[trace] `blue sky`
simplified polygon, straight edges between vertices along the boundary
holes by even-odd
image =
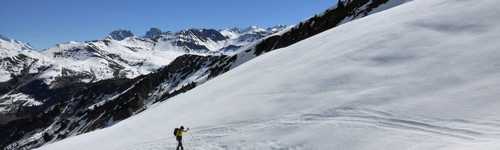
[[[69,41],[80,41],[101,39],[109,32],[116,29],[130,29],[136,34],[141,35],[151,27],[157,27],[163,30],[174,31],[187,28],[210,28],[243,27],[254,25],[262,26],[285,25],[294,24],[326,9],[334,5],[336,0],[2,0],[0,7],[0,34],[32,44],[36,48],[47,48],[59,43]]]

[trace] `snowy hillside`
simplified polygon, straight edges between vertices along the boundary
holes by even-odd
[[[118,30],[111,32],[108,36],[101,40],[62,43],[45,50],[34,50],[27,44],[1,36],[0,44],[0,149],[31,149],[52,141],[59,140],[109,126],[145,109],[152,104],[189,90],[220,73],[227,70],[215,68],[229,65],[224,61],[228,54],[232,54],[239,48],[260,40],[266,36],[282,30],[286,26],[277,26],[269,28],[250,28],[260,31],[255,32],[239,29],[234,30],[237,37],[229,37],[222,34],[223,30],[207,29],[189,29],[176,32],[165,32],[154,28],[147,32],[144,37],[140,37],[127,30]]]
[[[22,74],[23,70],[26,72],[35,72],[39,70],[35,67],[28,68],[27,66],[36,66],[40,65],[38,61],[37,57],[40,57],[38,53],[34,52],[30,45],[21,42],[13,39],[8,38],[4,36],[0,35],[0,82],[4,82],[11,79],[11,74],[18,75]]]
[[[185,149],[333,149],[352,150],[421,149],[446,150],[500,150],[500,92],[500,54],[498,50],[500,37],[500,20],[494,18],[500,18],[500,2],[491,0],[415,0],[392,9],[357,20],[327,31],[288,47],[264,54],[188,92],[158,104],[143,112],[108,128],[51,144],[40,148],[42,150],[90,149],[115,150],[147,150],[174,149],[175,141],[171,134],[172,130],[182,124],[193,129],[185,139]]]
[[[192,89],[266,52],[286,47],[347,22],[399,5],[407,0],[352,0],[340,2],[323,13],[315,16],[292,27],[280,26],[261,28],[254,26],[242,29],[234,28],[220,30],[208,29],[189,29],[173,32],[152,28],[142,37],[136,36],[130,31],[121,29],[112,32],[103,40],[63,43],[40,53],[29,49],[8,50],[9,55],[5,60],[1,69],[5,69],[5,82],[0,82],[0,149],[13,150],[27,150],[99,129],[108,127],[149,108],[155,103],[162,102]],[[8,39],[7,44],[19,45],[23,43]]]
[[[32,50],[32,48],[29,44],[23,43],[19,41],[12,39],[9,38],[2,35],[0,35],[0,50],[4,50],[2,51],[9,50]]]
[[[178,50],[174,47],[160,47],[156,48],[154,42],[143,39],[135,38],[127,38],[122,41],[107,39],[101,41],[89,42],[85,43],[81,42],[72,42],[61,44],[42,52],[55,64],[52,69],[44,73],[41,77],[49,84],[53,82],[57,77],[62,76],[61,73],[67,70],[73,74],[67,74],[63,76],[76,76],[81,75],[82,82],[93,82],[105,79],[118,78],[134,78],[138,76],[150,73],[163,66],[167,65],[177,57],[187,53]]]

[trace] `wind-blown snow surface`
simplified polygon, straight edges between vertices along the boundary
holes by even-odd
[[[346,150],[429,149],[477,150],[500,149],[500,86],[500,43],[500,20],[496,19],[500,17],[500,1],[484,0],[417,0],[365,18],[345,24],[286,48],[268,53],[254,59],[186,93],[171,99],[109,128],[72,138],[40,148],[49,150],[82,149],[125,150],[147,150],[174,149],[175,141],[171,134],[173,128],[182,124],[193,129],[185,138],[185,148],[190,149],[338,149]]]

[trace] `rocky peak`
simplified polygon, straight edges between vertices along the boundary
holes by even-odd
[[[206,41],[209,39],[210,39],[214,41],[220,41],[228,39],[218,31],[214,29],[187,29],[189,30],[184,30],[179,32],[178,35],[184,36],[188,36],[193,35],[200,39],[204,41]]]
[[[162,31],[158,28],[150,28],[146,33],[144,37],[147,38],[151,39],[155,39],[161,36],[162,35]]]
[[[118,40],[120,41],[124,39],[129,37],[133,37],[134,35],[130,30],[126,30],[120,29],[121,30],[116,30],[111,32],[109,35],[112,39]]]

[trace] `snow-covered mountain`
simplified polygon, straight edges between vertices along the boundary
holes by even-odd
[[[36,65],[36,61],[38,61],[37,57],[39,57],[36,52],[33,51],[32,47],[28,44],[0,35],[0,82],[5,82],[11,79],[11,75],[20,75],[23,71],[28,72],[37,72],[36,67],[29,67],[32,65]]]
[[[255,30],[260,29],[258,33],[250,31],[239,33],[240,38],[232,38],[224,35],[219,30],[211,29],[189,29],[180,31],[176,33],[168,32],[163,32],[159,29],[155,28],[151,28],[144,37],[138,37],[128,30],[118,30],[111,32],[107,38],[102,40],[83,42],[71,42],[60,44],[43,52],[41,52],[57,65],[54,69],[46,73],[48,83],[52,82],[56,78],[52,75],[62,72],[62,70],[68,70],[76,76],[82,77],[81,81],[90,82],[114,78],[134,78],[140,75],[148,74],[163,66],[167,65],[176,58],[184,54],[209,55],[219,55],[231,52],[232,48],[237,48],[259,40],[264,37],[284,29],[283,25],[267,29],[255,28]]]
[[[176,144],[171,134],[172,130],[182,124],[192,128],[185,138],[185,147],[191,149],[334,149],[352,150],[420,149],[446,150],[500,150],[499,96],[500,84],[500,55],[498,51],[500,36],[500,19],[491,19],[500,17],[500,2],[489,0],[461,1],[453,0],[415,0],[392,9],[344,24],[282,49],[266,53],[184,94],[172,98],[108,128],[82,135],[44,146],[40,150],[90,149],[117,150],[138,150],[173,149]]]
[[[35,78],[27,78],[14,83],[8,82],[7,86],[1,86],[9,92],[0,99],[3,108],[8,108],[10,115],[0,115],[8,118],[12,121],[0,125],[0,147],[7,149],[29,149],[94,130],[111,126],[120,121],[154,106],[153,104],[167,100],[179,94],[190,90],[217,76],[234,68],[264,53],[291,45],[339,25],[400,4],[406,0],[354,0],[339,2],[336,6],[293,27],[279,26],[272,28],[251,27],[244,29],[226,29],[222,30],[202,29],[189,29],[174,33],[153,28],[142,37],[136,36],[125,30],[118,30],[113,32],[104,40],[81,42],[71,42],[62,44],[41,53],[47,58],[44,62],[52,62],[53,66],[41,74],[34,74]],[[167,65],[156,70],[151,70],[157,64],[153,57],[163,54],[156,53],[175,54],[182,54],[171,60],[160,61],[171,61]],[[24,107],[21,102],[31,102],[38,105],[28,105]],[[19,105],[11,105],[15,102]]]
[[[34,78],[41,72],[45,72],[51,65],[41,60],[44,56],[33,50],[31,46],[28,44],[0,35],[0,124],[10,121],[11,119],[15,119],[15,117],[3,116],[3,112],[9,112],[13,110],[17,110],[20,107],[31,107],[41,105],[41,103],[27,95],[20,93],[12,93],[10,92],[18,88],[16,85],[22,85]],[[12,100],[7,103],[6,99]]]
[[[114,99],[109,96],[122,94],[142,78],[149,78],[157,77],[155,84],[163,83],[162,87],[172,89],[158,91],[157,94],[168,95],[174,95],[170,92],[186,90],[182,87],[191,84],[185,76],[192,76],[187,71],[199,69],[204,66],[191,66],[184,61],[197,61],[195,65],[207,64],[211,58],[221,58],[235,51],[226,47],[241,47],[257,41],[266,36],[282,30],[284,26],[263,29],[259,32],[245,32],[237,33],[242,37],[236,38],[230,38],[221,34],[222,30],[206,29],[193,29],[183,30],[176,33],[162,31],[158,29],[152,29],[143,37],[135,36],[132,32],[125,30],[117,30],[110,33],[105,39],[92,41],[62,43],[48,49],[40,51],[34,50],[27,44],[11,39],[2,36],[0,40],[0,99],[0,127],[3,131],[0,137],[0,145],[4,145],[10,142],[21,139],[25,136],[43,132],[51,124],[61,120],[54,120],[59,114],[39,114],[61,107],[68,107],[82,101],[86,101],[95,106],[73,108],[71,116],[76,111],[82,113]],[[95,125],[91,122],[87,122],[96,127],[73,133],[77,134],[90,131],[96,128],[101,128],[107,126],[102,124]],[[95,85],[108,85],[107,89],[95,88]],[[46,117],[34,123],[32,118]],[[25,143],[26,145],[35,146],[41,143]],[[79,93],[83,90],[93,91],[88,93]],[[157,75],[160,73],[170,73],[166,76]],[[203,60],[198,60],[191,57],[199,57]],[[72,101],[76,96],[83,97]],[[252,35],[252,38],[244,38],[248,35]],[[28,138],[33,141],[39,138]],[[143,95],[145,99],[151,95]],[[37,122],[44,119],[45,123]],[[134,98],[126,95],[127,99]],[[179,68],[188,68],[181,70],[176,70]],[[152,99],[150,103],[158,101]],[[177,74],[177,78],[171,78]],[[174,59],[179,61],[173,63]]]
[[[277,26],[269,28],[263,29],[265,28],[260,28],[256,26],[250,26],[250,27],[242,29],[236,28],[225,29],[220,31],[222,35],[232,40],[230,45],[225,47],[224,50],[236,50],[248,44],[250,44],[258,40],[268,36],[286,29],[290,27],[286,26]]]
[[[188,54],[207,55],[207,54],[218,55],[230,52],[250,43],[258,41],[264,37],[280,31],[287,26],[278,26],[265,29],[253,26],[246,29],[231,28],[235,31],[228,35],[227,29],[223,30],[207,29],[189,29],[180,31],[176,33],[170,32],[162,32],[160,29],[152,28],[142,37],[135,36],[131,31],[121,29],[112,32],[103,40],[80,42],[69,42],[55,45],[57,46],[39,52],[34,50],[27,44],[1,36],[0,41],[0,51],[3,57],[13,57],[22,54],[52,65],[51,69],[41,76],[49,85],[55,80],[62,77],[81,78],[77,80],[85,83],[114,78],[134,78],[140,75],[148,74],[163,66],[167,65],[177,57],[184,54]],[[2,78],[0,82],[4,82],[10,79],[10,72],[6,71],[2,71]],[[0,69],[6,69],[6,67],[0,67]]]
[[[17,51],[18,50],[32,50],[32,48],[29,44],[25,43],[12,39],[9,38],[5,36],[1,35],[0,36],[0,49],[4,51],[9,50]],[[5,55],[3,51],[2,53],[2,56]]]

